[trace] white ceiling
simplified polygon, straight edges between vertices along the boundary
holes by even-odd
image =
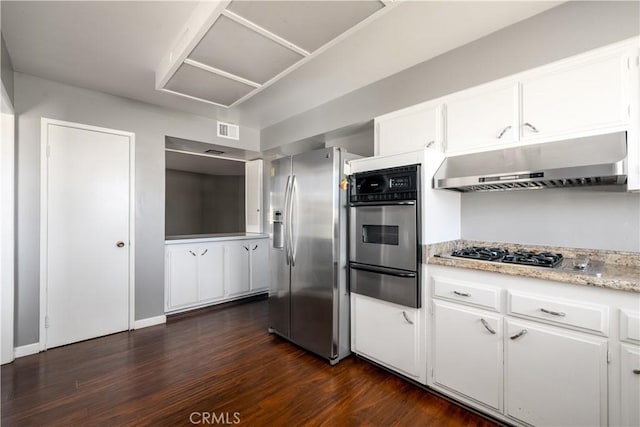
[[[57,81],[205,116],[230,121],[257,128],[263,128],[338,97],[555,6],[562,2],[526,1],[501,2],[469,1],[404,1],[381,17],[314,58],[273,85],[236,107],[227,109],[157,91],[155,87],[155,71],[163,56],[174,43],[196,5],[189,1],[142,1],[138,2],[82,1],[60,2],[10,1],[2,0],[2,30],[15,70]]]

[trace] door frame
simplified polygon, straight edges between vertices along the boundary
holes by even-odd
[[[47,314],[48,292],[48,278],[47,274],[48,268],[48,186],[48,125],[55,125],[128,137],[129,141],[129,266],[128,286],[129,290],[129,307],[128,330],[134,329],[135,315],[135,133],[129,132],[41,117],[41,165],[40,172],[41,176],[40,205],[40,300],[39,323],[39,351],[47,350],[45,319]]]

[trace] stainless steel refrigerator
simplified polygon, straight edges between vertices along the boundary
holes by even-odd
[[[349,297],[347,283],[347,229],[346,219],[347,190],[341,183],[344,178],[343,162],[360,157],[333,147],[282,158],[272,162],[270,172],[270,211],[273,235],[270,256],[272,277],[269,298],[269,330],[314,353],[329,360],[332,365],[350,354],[349,329]]]

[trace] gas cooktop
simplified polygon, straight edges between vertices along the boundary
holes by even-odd
[[[543,252],[537,252],[524,250],[520,250],[511,252],[505,248],[485,247],[480,247],[472,246],[453,251],[450,256],[480,260],[542,267],[553,268],[559,266],[563,259],[563,255],[559,253]]]

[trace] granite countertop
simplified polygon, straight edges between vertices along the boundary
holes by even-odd
[[[599,287],[640,293],[640,253],[604,250],[597,250],[544,246],[524,245],[505,243],[457,240],[424,246],[424,263],[435,265],[439,265],[480,270],[512,275],[529,277],[581,285]],[[511,251],[527,249],[537,252],[557,252],[563,254],[564,259],[559,267],[553,268],[527,266],[477,260],[449,256],[452,250],[463,248],[470,246],[503,247]],[[577,258],[589,258],[589,264],[586,270],[577,270],[573,268],[573,261]]]
[[[203,234],[183,235],[165,236],[165,244],[190,243],[194,243],[211,242],[229,240],[255,239],[268,238],[267,234],[240,232],[236,233],[219,233]]]

